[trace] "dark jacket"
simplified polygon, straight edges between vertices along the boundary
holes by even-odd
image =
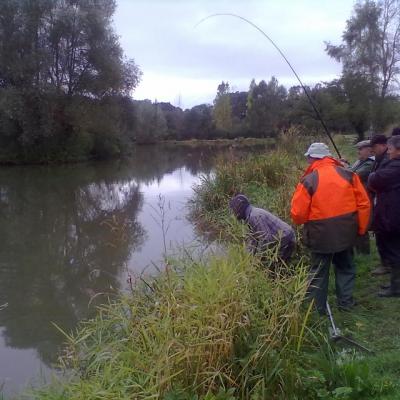
[[[389,156],[387,150],[381,155],[375,157],[375,161],[372,167],[372,171],[370,172],[375,172],[380,168],[386,165],[389,160]]]
[[[359,176],[359,177],[361,181],[365,187],[367,186],[369,174],[370,174],[375,163],[375,160],[372,158],[368,158],[365,160],[358,160],[352,165],[350,169]]]
[[[377,232],[384,233],[400,233],[400,158],[389,160],[379,167],[377,171],[370,174],[368,182],[368,188],[376,193],[376,204],[374,210],[373,224],[372,229]]]

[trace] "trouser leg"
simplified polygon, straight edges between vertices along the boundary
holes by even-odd
[[[333,254],[333,263],[335,267],[335,276],[336,290],[337,300],[338,306],[343,307],[348,307],[354,305],[353,293],[356,275],[356,271],[350,249],[340,252]]]
[[[328,292],[329,276],[329,270],[332,259],[332,254],[311,253],[311,257],[310,280],[308,291],[308,297],[314,300],[317,309],[319,313],[324,314],[326,311],[326,304]]]
[[[389,268],[389,263],[387,259],[388,252],[389,247],[387,242],[387,238],[385,234],[380,233],[376,232],[375,235],[378,252],[381,259],[382,266],[385,268]]]
[[[383,297],[400,296],[400,234],[379,234],[380,247],[383,255],[387,263],[391,269],[391,274],[390,287],[382,291],[378,294]]]

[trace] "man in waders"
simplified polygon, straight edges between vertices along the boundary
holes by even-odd
[[[292,199],[291,210],[291,215],[294,222],[299,225],[304,223],[304,237],[305,243],[311,250],[310,285],[308,291],[310,298],[314,299],[317,310],[322,315],[326,314],[326,305],[328,289],[330,265],[333,261],[335,268],[337,302],[340,309],[346,310],[351,308],[355,303],[353,297],[353,291],[355,280],[355,270],[350,249],[354,245],[357,235],[364,235],[368,229],[371,207],[369,197],[358,176],[342,166],[341,162],[332,157],[327,145],[323,143],[313,143],[305,154],[307,158],[309,165],[296,189]]]

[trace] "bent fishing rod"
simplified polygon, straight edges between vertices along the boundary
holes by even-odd
[[[299,76],[289,61],[281,50],[276,44],[261,28],[251,21],[239,15],[231,13],[215,13],[217,14],[212,14],[200,20],[195,26],[195,28],[207,20],[215,17],[224,16],[228,16],[237,18],[243,21],[251,26],[261,33],[275,48],[283,58],[294,74],[300,84],[316,115],[322,125],[324,130],[333,146],[339,158],[342,158],[340,153],[322,117],[310,95],[308,91],[302,82]]]

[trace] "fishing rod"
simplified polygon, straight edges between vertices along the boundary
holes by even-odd
[[[195,28],[207,20],[214,17],[223,16],[229,16],[237,18],[245,22],[260,32],[275,48],[283,58],[288,65],[300,84],[310,103],[312,107],[323,127],[339,158],[342,158],[340,153],[322,117],[310,95],[300,78],[289,61],[281,50],[271,38],[259,27],[251,21],[239,15],[231,13],[215,13],[217,14],[212,14],[200,20],[195,26]]]

